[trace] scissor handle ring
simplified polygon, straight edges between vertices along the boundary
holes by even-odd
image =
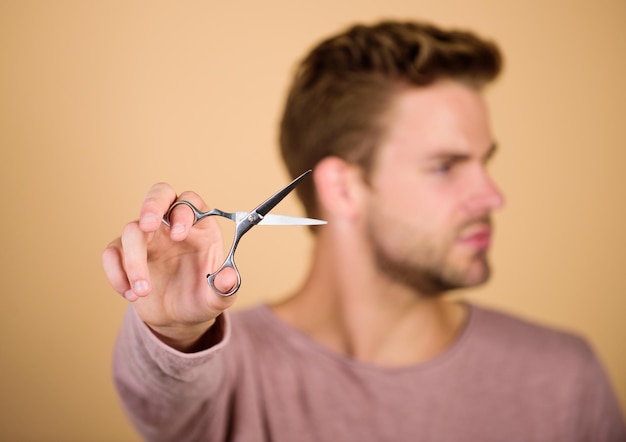
[[[218,295],[224,297],[229,297],[236,293],[239,289],[241,285],[241,277],[232,257],[232,254],[229,254],[225,261],[219,269],[212,273],[207,274],[206,278],[209,285],[214,292]],[[235,272],[237,277],[237,281],[235,285],[227,292],[222,292],[216,287],[214,282],[216,275],[226,267],[233,268]]]
[[[194,215],[194,220],[192,225],[195,225],[203,216],[205,214],[198,209],[190,202],[186,200],[180,200],[173,203],[163,217],[162,222],[169,227],[170,225],[170,219],[171,213],[175,207],[181,205],[185,205],[189,207]]]

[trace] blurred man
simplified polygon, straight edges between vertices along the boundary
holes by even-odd
[[[131,222],[102,255],[106,273],[114,289],[132,302],[117,344],[114,365],[115,381],[127,412],[143,436],[148,440],[311,441],[626,441],[622,416],[602,366],[583,339],[467,303],[451,301],[442,296],[450,290],[483,284],[490,276],[488,253],[492,237],[491,214],[505,203],[486,166],[497,149],[481,90],[499,74],[502,58],[496,45],[469,32],[442,29],[423,23],[384,22],[369,26],[357,25],[318,44],[300,64],[288,96],[281,126],[280,146],[287,168],[294,177],[310,167],[314,177],[297,187],[308,215],[328,220],[328,225],[314,229],[315,246],[310,273],[301,289],[281,303],[227,314],[236,297],[218,297],[207,284],[204,275],[217,269],[223,260],[222,237],[216,223],[209,218],[193,226],[193,213],[184,205],[172,211],[169,228],[160,221],[177,198],[187,200],[204,210],[209,209],[197,194],[187,191],[178,196],[170,186],[160,183],[150,189],[142,205],[139,221]],[[216,277],[216,286],[225,292],[235,284],[235,273],[225,269]]]

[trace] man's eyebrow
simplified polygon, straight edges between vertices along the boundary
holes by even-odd
[[[444,149],[446,150],[441,150],[434,152],[427,156],[427,159],[432,160],[445,160],[460,161],[465,160],[470,158],[470,155],[464,152],[451,149]]]
[[[471,159],[471,154],[453,149],[444,149],[439,151],[435,152],[428,156],[428,160],[445,160],[455,162],[459,162]],[[486,163],[494,156],[497,151],[497,144],[493,143],[487,150],[483,156],[482,156],[481,160]]]

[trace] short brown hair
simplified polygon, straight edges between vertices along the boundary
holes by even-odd
[[[362,167],[366,173],[370,170],[374,151],[384,135],[386,128],[384,117],[391,101],[398,91],[414,86],[426,86],[442,78],[450,78],[480,88],[497,76],[501,69],[502,61],[499,49],[493,42],[482,39],[468,31],[444,30],[431,24],[414,22],[383,21],[374,25],[356,25],[339,34],[324,40],[311,50],[298,67],[288,95],[280,127],[280,147],[283,158],[290,174],[294,177],[313,167],[326,156],[336,156]],[[306,180],[298,186],[297,191],[309,216],[316,216],[317,208],[312,180]]]

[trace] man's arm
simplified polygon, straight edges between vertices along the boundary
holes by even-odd
[[[223,434],[223,426],[227,423],[216,423],[209,420],[209,407],[224,407],[224,361],[221,354],[230,337],[230,325],[226,315],[220,316],[209,332],[206,341],[209,347],[196,353],[182,353],[166,345],[156,337],[131,306],[128,310],[116,343],[113,361],[113,374],[115,384],[127,415],[145,440],[173,441],[202,439],[207,433],[216,435]]]
[[[206,281],[205,275],[216,270],[223,260],[224,251],[221,232],[215,220],[209,218],[193,226],[194,214],[183,204],[170,213],[169,226],[162,222],[163,216],[179,197],[169,185],[160,183],[151,187],[141,205],[139,220],[128,222],[120,235],[105,248],[102,255],[104,271],[112,287],[131,304],[116,344],[113,367],[115,383],[128,414],[141,433],[149,440],[198,440],[200,433],[211,427],[211,434],[218,435],[223,422],[207,423],[206,417],[215,414],[203,413],[219,395],[224,373],[220,353],[228,338],[228,322],[224,313],[235,301],[236,295],[225,297],[215,294]],[[218,273],[215,284],[220,291],[227,292],[238,280],[231,268]],[[184,192],[179,196],[205,211],[207,206],[198,195],[192,192]]]
[[[580,416],[578,421],[580,440],[585,440],[603,442],[617,442],[626,441],[626,425],[623,414],[607,374],[601,362],[592,349],[588,346],[588,354],[580,370],[579,379],[579,389]]]

